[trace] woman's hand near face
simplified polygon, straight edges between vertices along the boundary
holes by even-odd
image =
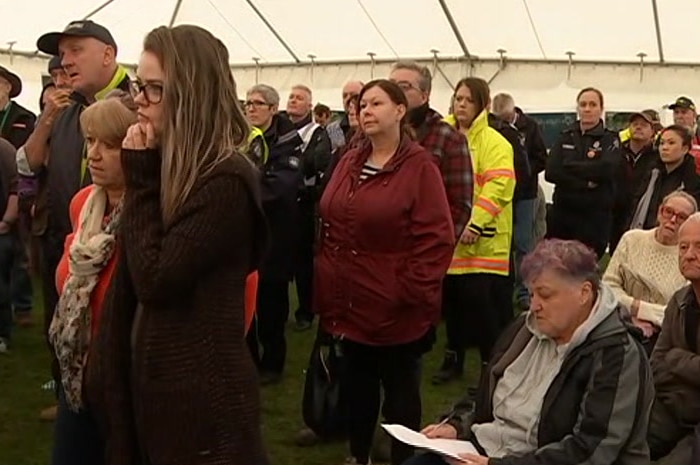
[[[156,148],[156,140],[154,128],[150,122],[146,123],[137,123],[129,127],[129,128],[122,144],[122,149],[133,150],[143,150]]]

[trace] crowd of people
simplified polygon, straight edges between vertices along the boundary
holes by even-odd
[[[653,109],[632,114],[626,130],[614,133],[604,125],[604,94],[598,88],[582,88],[575,101],[579,117],[548,150],[538,124],[505,92],[492,97],[488,82],[472,76],[458,81],[447,116],[431,108],[431,72],[415,62],[396,62],[386,79],[347,82],[342,90],[343,114],[335,120],[329,107],[314,102],[312,89],[301,83],[290,88],[284,111],[279,90],[263,83],[239,93],[223,42],[198,26],[159,27],[147,34],[135,76],[117,63],[118,44],[104,26],[82,19],[38,38],[38,49],[51,56],[38,118],[13,100],[22,89],[21,77],[2,67],[0,75],[0,353],[12,352],[12,327],[32,324],[30,269],[37,269],[43,289],[44,332],[51,355],[57,405],[41,414],[55,423],[51,464],[160,465],[267,464],[268,460],[261,428],[260,388],[285,381],[286,333],[290,310],[290,282],[296,286],[295,332],[316,329],[314,351],[323,344],[336,350],[338,396],[329,415],[340,419],[331,432],[315,423],[299,432],[298,445],[321,447],[327,441],[348,440],[348,465],[369,465],[378,421],[397,423],[434,438],[470,440],[478,452],[456,459],[417,453],[411,446],[392,439],[387,461],[394,465],[488,464],[493,465],[623,465],[700,463],[700,139],[695,103],[686,96],[673,102],[674,124],[664,128]],[[445,327],[444,360],[431,380],[436,387],[463,379],[467,349],[478,348],[480,368],[469,377],[478,380],[452,410],[424,428],[421,399],[422,359],[436,344],[441,319]],[[555,185],[551,206],[545,208],[539,176]]]

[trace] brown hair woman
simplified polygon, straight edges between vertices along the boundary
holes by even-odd
[[[148,463],[152,465],[190,465],[218,463],[256,465],[268,463],[261,440],[259,397],[256,372],[244,339],[244,304],[246,276],[257,267],[266,238],[255,168],[238,150],[250,132],[240,106],[226,51],[212,34],[198,26],[159,27],[147,35],[133,88],[139,121],[130,128],[123,142],[122,159],[127,189],[122,216],[122,256],[103,317],[97,351],[89,372],[91,394],[95,397],[107,435],[107,458],[110,463]]]

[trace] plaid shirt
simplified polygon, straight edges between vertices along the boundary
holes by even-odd
[[[430,109],[423,124],[416,129],[417,141],[428,151],[434,155],[441,171],[455,228],[456,238],[460,237],[470,218],[473,200],[473,171],[471,158],[465,136],[451,126],[435,111]]]

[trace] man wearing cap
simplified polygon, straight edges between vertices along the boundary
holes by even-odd
[[[629,122],[629,137],[621,146],[621,152],[623,159],[620,168],[616,203],[613,212],[613,220],[610,243],[610,254],[613,253],[622,235],[626,232],[630,218],[633,213],[633,197],[636,192],[645,187],[649,174],[659,161],[659,155],[654,145],[654,141],[660,126],[658,112],[652,109],[648,109],[631,115]]]
[[[689,152],[695,159],[696,170],[700,175],[700,131],[697,124],[697,110],[693,101],[689,97],[681,96],[673,103],[669,105],[669,109],[673,111],[674,124],[676,124],[687,128],[693,136],[691,148]]]
[[[13,100],[22,92],[22,81],[17,75],[4,67],[0,66],[0,137],[10,142],[15,149],[24,144],[35,127],[36,115]],[[17,225],[6,222],[0,222],[0,235],[6,235],[12,239],[14,250],[10,261],[5,263],[11,265],[11,304],[19,324],[26,325],[31,319],[31,313],[33,292],[28,271],[28,259],[23,239],[28,236],[26,227],[20,229]],[[17,193],[17,186],[15,185],[15,196]],[[19,219],[15,216],[15,222]],[[26,222],[21,225],[26,226]]]
[[[82,110],[114,89],[129,90],[129,78],[125,69],[116,63],[117,46],[111,34],[105,27],[88,20],[72,21],[63,31],[45,34],[38,39],[37,46],[40,51],[61,58],[61,64],[68,76],[72,90],[58,90],[51,96],[34,132],[25,145],[24,149],[29,166],[34,173],[45,171],[42,182],[48,191],[48,202],[36,203],[34,231],[41,231],[42,267],[45,310],[45,330],[50,324],[58,298],[54,282],[55,271],[62,254],[65,237],[72,230],[68,212],[71,199],[80,188],[91,183],[86,161],[86,147],[80,128],[79,120]],[[54,368],[54,377],[58,380],[58,373]]]
[[[22,90],[22,81],[17,75],[4,67],[0,66],[0,135],[7,140],[16,148],[24,144],[33,130],[36,118],[35,114],[12,100],[18,96]]]

